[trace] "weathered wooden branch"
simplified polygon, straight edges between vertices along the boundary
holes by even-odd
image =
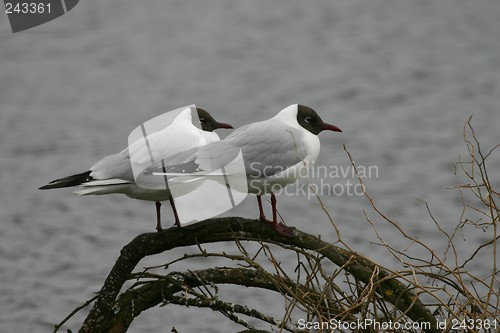
[[[173,272],[137,288],[128,290],[119,296],[114,307],[114,316],[103,326],[110,327],[128,327],[135,317],[149,308],[162,304],[172,304],[201,307],[209,307],[213,310],[221,312],[227,315],[231,313],[238,313],[251,316],[279,327],[283,324],[269,316],[265,315],[258,311],[239,304],[230,304],[213,298],[197,296],[196,298],[179,297],[174,294],[182,291],[190,290],[204,285],[237,284],[241,286],[259,288],[293,296],[288,290],[300,290],[302,294],[308,294],[312,304],[322,303],[316,292],[303,285],[282,277],[273,276],[270,280],[270,273],[250,268],[217,268],[215,269],[206,269],[182,273],[178,272]],[[341,314],[340,310],[334,301],[329,300],[322,306],[328,309],[328,313]],[[283,326],[286,330],[294,331],[294,329]],[[229,318],[234,321],[243,324],[234,318]],[[106,330],[116,332],[115,328]],[[350,320],[356,320],[351,315]],[[279,279],[280,283],[273,283]]]
[[[275,232],[272,227],[256,220],[250,220],[238,217],[210,219],[187,228],[172,228],[159,233],[151,233],[140,235],[122,249],[121,254],[108,276],[93,307],[83,324],[79,332],[84,333],[125,332],[132,319],[142,311],[137,307],[141,299],[146,302],[141,306],[143,310],[162,302],[161,295],[176,284],[164,279],[129,292],[136,293],[139,289],[141,294],[135,294],[134,309],[128,308],[135,312],[126,314],[126,300],[129,295],[118,297],[120,291],[134,269],[141,259],[147,256],[164,252],[174,248],[206,243],[240,240],[256,240],[270,243],[281,244],[317,252],[324,256],[356,278],[366,284],[374,284],[374,289],[381,298],[391,303],[413,321],[430,323],[432,327],[428,332],[440,332],[436,327],[436,320],[432,314],[411,290],[397,279],[388,271],[367,259],[352,252],[327,243],[316,237],[296,230],[296,237],[290,238],[285,237]],[[263,287],[276,288],[269,286],[269,281],[262,281]],[[219,273],[214,279],[221,281],[225,278]],[[242,273],[237,271],[231,271],[235,274]],[[123,312],[117,317],[119,311]]]
[[[191,290],[202,285],[233,284],[237,281],[239,285],[264,289],[280,292],[279,287],[266,278],[266,274],[247,268],[219,268],[215,269],[206,269],[187,273],[173,272],[155,281],[151,281],[137,289],[131,289],[120,295],[115,306],[115,313],[105,326],[110,328],[106,331],[118,332],[115,328],[128,327],[134,318],[147,309],[158,305],[171,303],[181,305],[203,307],[209,307],[213,310],[225,313],[239,313],[253,316],[277,326],[281,325],[271,317],[265,315],[256,310],[237,304],[230,304],[216,299],[205,297],[190,298],[174,296],[179,292],[185,290]]]

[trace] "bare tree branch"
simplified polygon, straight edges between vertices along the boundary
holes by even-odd
[[[125,332],[130,322],[126,321],[110,323],[109,319],[115,316],[117,309],[117,298],[120,291],[139,261],[144,257],[164,252],[174,248],[206,243],[240,240],[250,240],[284,245],[317,252],[330,260],[360,281],[367,285],[384,300],[392,304],[412,320],[418,322],[430,322],[433,328],[429,332],[437,332],[435,318],[410,289],[395,278],[392,273],[378,266],[369,260],[355,253],[327,243],[318,238],[296,230],[297,236],[292,238],[285,237],[273,231],[271,227],[256,220],[252,220],[236,217],[227,218],[211,219],[195,225],[189,228],[172,228],[159,233],[151,233],[140,235],[122,249],[121,254],[107,278],[91,311],[80,329],[80,333],[101,332]],[[141,298],[149,297],[151,292],[157,295],[162,284],[159,279],[158,284],[147,284],[141,290]],[[136,298],[134,306],[139,306]],[[267,280],[265,286],[270,287]],[[165,293],[164,284],[162,292]]]

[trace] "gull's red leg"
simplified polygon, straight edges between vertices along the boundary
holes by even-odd
[[[160,213],[161,203],[158,201],[155,202],[156,210],[157,223],[156,230],[159,232],[163,230],[162,226],[161,225],[161,211]]]
[[[277,218],[277,210],[276,206],[277,202],[276,197],[271,191],[271,203],[272,209],[273,221],[272,219],[273,225],[276,225],[278,223]]]
[[[174,225],[178,226],[176,227],[181,227],[180,220],[178,216],[177,209],[176,211],[175,203],[172,197],[171,196],[169,200],[174,214],[175,221]]]
[[[260,221],[264,222],[265,223],[272,223],[271,221],[267,220],[266,216],[265,216],[263,208],[261,195],[257,195],[257,199],[259,208],[259,217]]]
[[[294,237],[294,227],[289,227],[282,223],[277,221],[277,211],[276,204],[277,202],[276,197],[273,192],[272,194],[271,192],[271,201],[273,217],[273,221],[272,221],[274,229],[279,233],[285,236],[290,237]]]

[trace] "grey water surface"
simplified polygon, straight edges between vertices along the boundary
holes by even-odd
[[[437,230],[422,201],[428,202],[435,217],[448,232],[459,222],[462,206],[458,192],[447,188],[467,181],[455,173],[452,164],[468,154],[463,140],[463,123],[473,114],[472,123],[485,148],[500,143],[500,2],[493,0],[421,0],[249,1],[217,0],[208,2],[103,0],[81,1],[71,12],[45,25],[12,35],[6,15],[0,15],[0,328],[2,332],[46,332],[99,289],[122,247],[139,234],[154,231],[154,204],[120,196],[94,197],[74,197],[69,189],[40,191],[36,188],[56,178],[87,170],[94,162],[125,147],[129,133],[140,123],[169,110],[193,103],[210,111],[217,119],[237,126],[269,118],[289,104],[301,103],[315,108],[324,120],[343,128],[343,133],[320,133],[322,146],[317,165],[326,167],[327,177],[313,179],[323,190],[321,199],[348,244],[359,253],[379,263],[398,268],[398,264],[380,245],[363,212],[365,208],[383,237],[401,250],[409,243],[372,211],[366,198],[353,192],[356,179],[349,171],[350,161],[343,147],[344,143],[359,167],[374,167],[371,176],[363,180],[378,206],[410,234],[443,251],[447,241]],[[179,332],[205,332],[238,331],[238,325],[228,323],[216,312],[172,306],[145,312],[132,326],[130,332],[169,332],[174,325]],[[332,242],[338,237],[316,198],[292,193],[278,196],[278,209],[288,224]],[[284,305],[272,295],[253,295],[244,289],[234,289],[230,296],[240,303],[278,309]],[[456,243],[465,256],[491,236],[479,229],[459,237]],[[250,196],[240,206],[224,214],[257,218],[256,199]],[[491,274],[492,259],[487,252],[471,267],[479,277]],[[500,184],[498,152],[491,165],[491,181]],[[171,253],[152,258],[148,263],[158,265],[176,257]],[[86,313],[85,309],[64,327],[76,329]],[[164,225],[173,223],[167,204],[163,209]],[[429,256],[421,248],[411,247],[410,256]],[[234,244],[218,244],[211,249],[234,249]],[[190,268],[205,267],[202,260],[194,262]],[[340,169],[349,172],[346,177],[333,174]]]

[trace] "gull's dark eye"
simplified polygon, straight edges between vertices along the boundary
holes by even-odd
[[[204,122],[205,120],[205,118],[199,118],[200,123],[201,122]]]
[[[309,123],[313,120],[312,119],[311,117],[307,117],[303,120],[307,123]]]

